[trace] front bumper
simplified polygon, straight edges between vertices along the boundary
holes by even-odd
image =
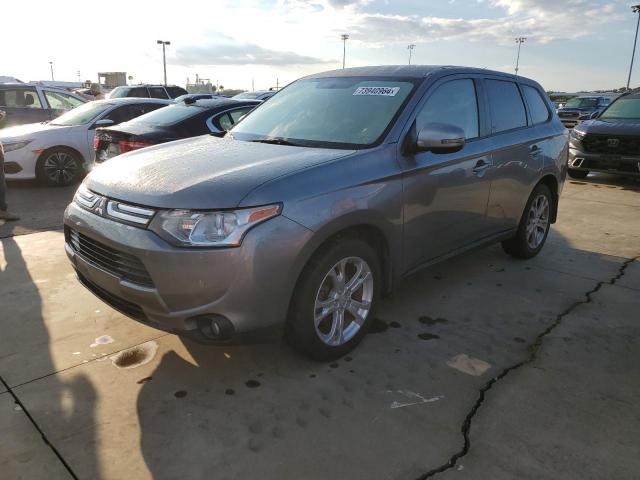
[[[269,329],[284,323],[293,289],[302,266],[301,251],[312,232],[281,215],[258,225],[248,232],[239,248],[188,249],[171,246],[151,231],[115,222],[84,210],[72,203],[65,212],[65,250],[82,283],[102,300],[129,317],[163,330],[198,337],[197,318],[206,315],[222,316],[232,323],[236,335]],[[146,285],[139,284],[104,268],[74,248],[69,238],[72,230],[108,248],[137,258],[144,266],[152,282]]]
[[[32,145],[28,145],[20,149],[9,152],[5,152],[4,156],[5,172],[6,179],[10,180],[14,179],[27,180],[36,178],[36,166],[39,155],[31,151],[30,146]]]
[[[575,146],[570,146],[569,151],[568,168],[572,170],[577,170],[619,174],[627,176],[640,176],[640,156],[618,155],[584,152]]]

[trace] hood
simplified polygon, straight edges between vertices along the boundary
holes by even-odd
[[[30,124],[26,124],[5,128],[0,131],[0,139],[4,140],[25,137],[35,133],[63,128],[68,128],[70,127],[52,125],[48,123],[34,123]]]
[[[285,146],[234,140],[230,137],[220,138],[205,136],[182,140],[143,149],[115,157],[94,169],[84,182],[88,188],[100,194],[127,202],[153,207],[195,209],[235,208],[246,195],[265,182],[290,173],[352,154],[354,150],[343,150]]]
[[[612,135],[633,135],[640,136],[640,120],[626,120],[604,119],[592,119],[580,123],[576,130],[589,134]]]

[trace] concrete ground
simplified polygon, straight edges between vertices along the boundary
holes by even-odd
[[[17,224],[0,225],[0,473],[2,479],[55,479],[188,478],[243,479],[258,475],[266,479],[416,479],[420,478],[499,479],[633,479],[639,473],[640,379],[640,262],[631,260],[640,254],[640,183],[600,175],[583,181],[568,181],[561,201],[559,218],[541,255],[529,261],[512,261],[496,245],[443,263],[404,281],[393,298],[383,301],[374,330],[351,355],[331,364],[309,362],[281,343],[225,347],[204,347],[139,324],[111,310],[78,284],[64,254],[60,215],[73,190],[40,189],[32,185],[10,186],[9,203],[26,218]]]

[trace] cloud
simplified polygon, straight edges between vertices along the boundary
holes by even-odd
[[[331,63],[336,60],[327,60],[315,57],[303,55],[294,52],[273,50],[249,43],[233,43],[224,41],[202,45],[189,45],[177,48],[172,64],[185,66],[222,65],[264,65],[275,66],[308,65]]]
[[[615,5],[602,3],[595,0],[574,0],[570,1],[548,0],[492,0],[490,6],[504,10],[504,15],[497,18],[483,18],[469,19],[426,16],[407,16],[361,13],[355,17],[350,28],[353,33],[352,38],[369,46],[379,46],[393,42],[429,42],[439,40],[463,39],[471,41],[487,41],[500,44],[513,43],[513,36],[525,36],[531,41],[546,43],[554,40],[576,38],[590,33],[595,27],[618,18]]]

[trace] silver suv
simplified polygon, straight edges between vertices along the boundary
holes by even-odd
[[[388,66],[339,70],[310,76],[292,83],[239,122],[224,139],[202,136],[122,155],[92,171],[65,212],[66,251],[82,283],[111,306],[148,325],[211,342],[231,342],[253,333],[284,326],[287,340],[311,357],[324,360],[342,356],[364,337],[380,298],[411,272],[475,247],[500,241],[508,254],[525,259],[540,252],[556,214],[567,166],[567,133],[540,86],[529,79],[480,69],[422,66]]]

